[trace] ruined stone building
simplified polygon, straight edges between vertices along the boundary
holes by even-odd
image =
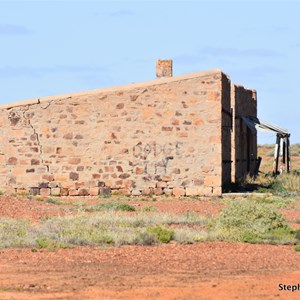
[[[257,116],[256,92],[233,84],[227,75],[219,70],[206,71],[173,77],[171,61],[157,61],[157,80],[77,93],[29,100],[0,106],[0,190],[10,192],[29,192],[35,195],[97,195],[111,190],[126,194],[136,195],[153,193],[179,196],[184,195],[220,195],[225,187],[233,181],[255,171],[257,156],[257,144],[256,135],[251,132],[242,120],[243,116]]]

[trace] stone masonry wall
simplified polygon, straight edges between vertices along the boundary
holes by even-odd
[[[256,91],[254,90],[245,89],[243,86],[239,86],[232,84],[231,87],[231,93],[232,105],[234,113],[233,123],[232,146],[233,144],[232,155],[233,166],[232,173],[232,181],[236,181],[238,179],[243,178],[248,174],[254,175],[257,162],[257,137],[246,125],[242,118],[242,117],[249,116],[257,117],[257,104]]]
[[[224,74],[222,77],[222,186],[224,187],[231,183],[231,170],[232,166],[231,157],[231,152],[232,148],[231,141],[232,126],[231,105],[231,91],[230,80]]]
[[[49,195],[97,195],[111,190],[133,195],[148,194],[199,195],[220,195],[222,191],[222,181],[227,182],[230,177],[230,164],[222,164],[222,160],[230,160],[230,151],[225,143],[230,141],[230,131],[221,129],[223,125],[227,126],[229,121],[227,117],[222,117],[222,107],[230,111],[230,92],[229,79],[219,70],[157,80],[142,84],[136,84],[75,94],[37,99],[0,107],[0,191],[28,191],[32,194]]]

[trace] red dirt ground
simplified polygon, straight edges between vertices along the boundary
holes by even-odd
[[[208,242],[191,245],[180,245],[173,242],[167,245],[157,246],[87,247],[78,247],[71,249],[62,249],[52,252],[41,250],[34,252],[29,249],[0,249],[0,299],[101,299],[261,299],[300,299],[300,291],[279,291],[279,284],[292,285],[300,284],[300,252],[295,252],[292,246],[257,245],[242,243]],[[18,197],[0,196],[0,217],[8,216],[20,219],[27,218],[36,223],[46,216],[76,214],[77,208],[73,205],[59,205]],[[201,215],[216,215],[224,205],[220,199],[182,200],[172,200],[161,199],[155,202],[131,200],[128,203],[139,207],[153,205],[160,211],[179,213],[194,211]],[[281,210],[294,227],[295,220],[300,219],[300,210]],[[65,198],[61,201],[70,202],[85,201],[90,204],[99,203],[98,199],[85,197],[80,199]]]

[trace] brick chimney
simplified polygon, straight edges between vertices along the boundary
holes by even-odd
[[[171,60],[162,60],[158,59],[156,63],[156,77],[157,79],[167,77],[171,77],[173,76],[173,72],[172,67],[173,61]]]

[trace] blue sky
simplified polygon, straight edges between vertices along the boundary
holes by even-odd
[[[126,1],[0,1],[0,103],[8,103],[25,99],[100,88],[122,84],[151,80],[155,78],[155,62],[158,58],[165,59],[173,59],[174,76],[204,70],[219,68],[229,75],[233,82],[256,89],[258,93],[258,114],[260,118],[274,123],[291,131],[291,143],[300,143],[300,132],[299,128],[300,112],[299,96],[300,80],[299,72],[300,68],[300,2],[294,1]],[[259,143],[274,143],[275,139],[274,134],[259,134]]]

